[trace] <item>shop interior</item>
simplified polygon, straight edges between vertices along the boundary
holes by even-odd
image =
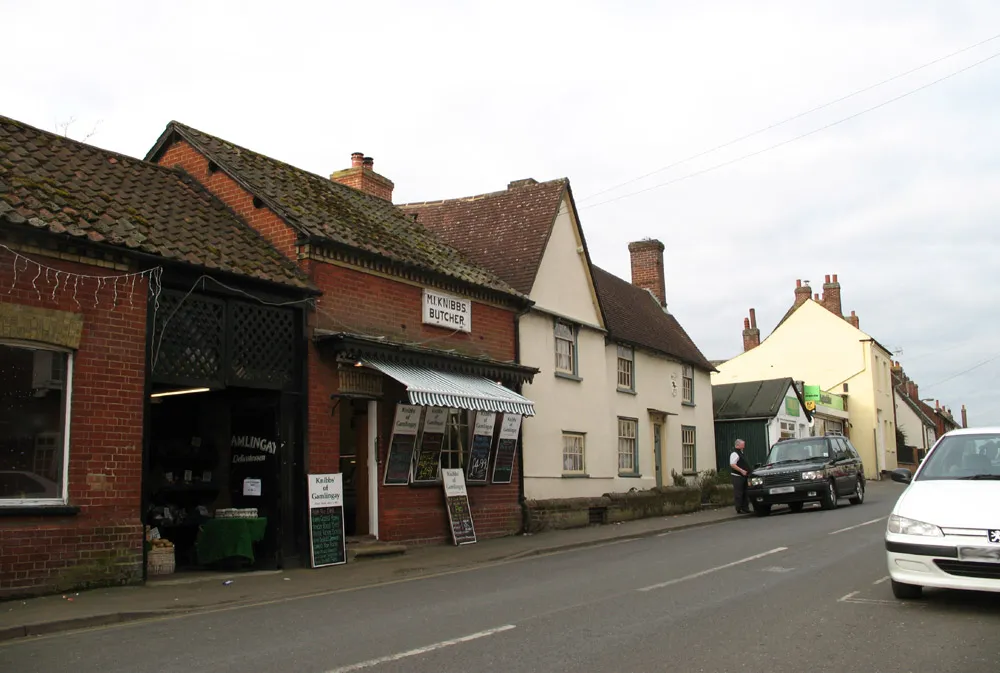
[[[150,574],[195,570],[256,570],[277,568],[281,495],[281,465],[284,448],[280,430],[280,393],[236,388],[217,390],[198,389],[154,391],[151,397],[148,456],[144,482],[146,501],[144,516],[148,552],[162,552],[172,567],[155,570]]]

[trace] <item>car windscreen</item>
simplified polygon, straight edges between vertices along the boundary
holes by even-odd
[[[925,459],[916,477],[917,480],[978,479],[1000,479],[1000,434],[991,433],[967,434],[947,436],[941,439]]]
[[[768,456],[767,463],[772,464],[787,462],[799,462],[807,460],[817,460],[830,459],[830,443],[825,439],[819,438],[804,440],[782,441],[772,447]]]

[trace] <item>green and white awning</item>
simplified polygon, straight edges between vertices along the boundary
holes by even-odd
[[[439,371],[423,367],[396,363],[375,359],[363,359],[363,364],[379,371],[404,385],[411,404],[471,410],[521,414],[525,416],[534,416],[533,403],[526,398],[490,380],[477,376]]]

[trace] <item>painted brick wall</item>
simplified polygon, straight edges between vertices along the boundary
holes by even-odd
[[[131,302],[123,284],[119,288],[118,306],[114,306],[114,285],[107,283],[100,289],[95,307],[95,281],[81,281],[76,291],[80,306],[73,299],[73,282],[63,277],[53,299],[54,277],[25,272],[22,259],[16,281],[12,256],[0,250],[0,302],[83,314],[83,328],[79,348],[75,354],[72,395],[69,485],[69,503],[81,508],[77,515],[61,517],[36,517],[0,516],[0,597],[42,593],[98,584],[129,583],[141,580],[142,551],[141,488],[146,311],[146,285],[137,281]],[[83,264],[28,255],[46,265],[66,272],[103,276],[121,273]]]
[[[159,165],[181,168],[202,184],[242,217],[277,249],[290,259],[295,260],[297,255],[295,243],[298,234],[267,207],[255,207],[252,196],[221,170],[209,171],[209,160],[185,141],[180,140],[171,145],[158,161]]]

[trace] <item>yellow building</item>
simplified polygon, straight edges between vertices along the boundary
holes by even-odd
[[[823,296],[810,297],[811,289],[798,282],[795,304],[767,338],[760,342],[752,308],[751,319],[745,321],[744,337],[745,351],[737,357],[716,365],[718,372],[712,375],[713,385],[787,377],[817,385],[825,392],[841,395],[847,399],[848,426],[845,432],[859,451],[864,463],[867,478],[878,478],[883,471],[895,469],[897,465],[894,403],[891,376],[892,354],[872,337],[859,329],[857,316],[842,317],[840,307],[840,286],[835,276],[827,276]]]

